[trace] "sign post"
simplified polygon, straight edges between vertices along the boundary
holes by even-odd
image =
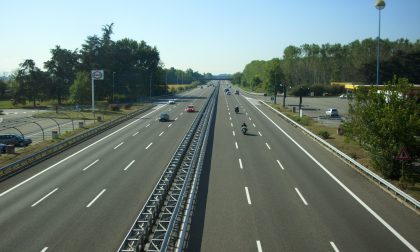
[[[104,70],[92,70],[91,73],[91,79],[92,87],[91,85],[92,95],[92,108],[93,118],[95,121],[95,108],[94,91],[94,81],[97,80],[103,80],[104,78]]]
[[[401,178],[404,179],[404,161],[406,161],[411,160],[411,156],[410,156],[408,151],[407,148],[403,147],[404,148],[401,148],[399,153],[395,158],[395,160],[397,160],[401,161]]]

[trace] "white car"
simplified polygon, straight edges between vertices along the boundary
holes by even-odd
[[[169,99],[168,104],[175,104],[175,100],[170,100]]]
[[[339,116],[338,111],[336,108],[329,108],[329,109],[325,111],[327,112],[325,112],[327,116],[333,117],[337,117]]]

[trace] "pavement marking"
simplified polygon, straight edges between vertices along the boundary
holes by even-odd
[[[44,247],[41,251],[42,252],[44,252],[48,250],[48,247]]]
[[[238,149],[238,145],[236,141],[235,143],[236,149]]]
[[[172,123],[168,125],[168,128],[172,126]]]
[[[107,189],[104,189],[86,206],[88,209],[106,190]]]
[[[330,245],[331,245],[335,252],[339,252],[339,251],[335,244],[333,243],[335,242],[330,241]]]
[[[182,117],[183,113],[183,112],[181,112],[180,114]]]
[[[256,242],[257,244],[258,252],[262,252],[262,248],[261,243],[258,239]]]
[[[297,190],[299,189],[295,187],[295,190],[300,197],[304,204],[307,205],[308,205],[308,204],[304,198],[301,194],[299,190]]]
[[[259,135],[262,136],[262,135],[258,130]]]
[[[243,169],[242,161],[240,157],[238,160],[239,161],[240,169]]]
[[[121,142],[121,143],[114,147],[114,150],[118,148],[119,147],[125,143],[123,142]]]
[[[250,122],[251,121],[251,117],[249,117]]]
[[[231,127],[233,127],[233,123],[231,122],[230,126],[231,124]]]
[[[158,121],[159,119],[160,118],[156,118],[155,121]]]
[[[87,170],[89,168],[99,161],[99,159],[96,160],[81,170],[83,171]]]
[[[235,135],[235,131],[232,131],[233,135],[234,137]]]
[[[39,200],[30,206],[32,207],[36,206],[38,204],[48,197],[52,194],[58,190],[58,188],[55,188],[54,190],[50,192]]]
[[[412,251],[419,251],[409,242],[398,232],[380,216],[374,211],[341,181],[336,177],[325,167],[316,159],[305,149],[300,145],[289,135],[279,126],[260,109],[256,105],[252,103],[251,104],[262,114],[272,123],[287,137],[311,159],[329,176],[342,188],[360,204],[364,208],[383,225],[396,237],[405,245]],[[275,111],[277,110],[272,109]]]
[[[256,126],[253,122],[253,127],[257,127]]]
[[[271,150],[270,145],[269,147],[268,143],[265,143],[268,149]]]
[[[160,133],[159,136],[159,137],[164,134],[164,131]]]
[[[248,115],[248,112],[246,112],[246,115]]]
[[[167,110],[169,111],[173,110],[171,109]]]
[[[284,168],[282,164],[281,164],[279,160],[276,160],[278,164],[281,168],[283,171],[284,169]]]
[[[148,124],[145,126],[146,128],[150,126],[150,124]]]
[[[145,149],[147,150],[153,143],[152,141]]]
[[[124,169],[125,172],[135,161],[136,160],[132,160]]]
[[[230,117],[230,112],[228,112],[228,113]]]
[[[229,120],[232,120],[231,116],[230,118],[229,116]]]
[[[137,132],[139,131],[135,132],[132,136],[136,136],[139,132]]]
[[[252,204],[251,201],[248,189],[248,187],[245,187],[245,190],[248,203],[250,206]]]
[[[176,120],[174,121],[178,120],[178,118],[177,116],[174,120]]]

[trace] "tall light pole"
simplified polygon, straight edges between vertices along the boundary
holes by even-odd
[[[378,8],[379,14],[379,25],[377,41],[377,69],[376,84],[379,85],[379,81],[380,81],[379,77],[380,61],[380,37],[381,19],[381,10],[385,8],[385,1],[383,0],[376,0],[375,6],[377,10]]]
[[[149,92],[150,98],[150,103],[152,99],[152,71],[150,74],[149,90],[150,94]]]

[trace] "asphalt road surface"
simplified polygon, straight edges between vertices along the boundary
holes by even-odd
[[[416,251],[420,246],[420,220],[418,214],[401,204],[357,172],[343,163],[338,158],[279,117],[272,111],[254,99],[248,99],[241,95],[226,95],[221,91],[219,98],[213,143],[209,151],[212,155],[203,172],[195,211],[191,227],[188,251],[380,251]],[[240,126],[244,121],[248,125],[249,135],[243,135],[240,131]],[[234,110],[235,105],[240,105],[240,113],[235,115]]]
[[[175,105],[159,105],[153,110],[127,122],[56,156],[0,184],[0,251],[116,251],[131,226],[179,144],[197,114],[183,112],[186,105],[192,103],[199,110],[212,88],[192,90],[180,97]],[[168,111],[172,120],[168,122],[161,122],[157,120],[161,111]]]

